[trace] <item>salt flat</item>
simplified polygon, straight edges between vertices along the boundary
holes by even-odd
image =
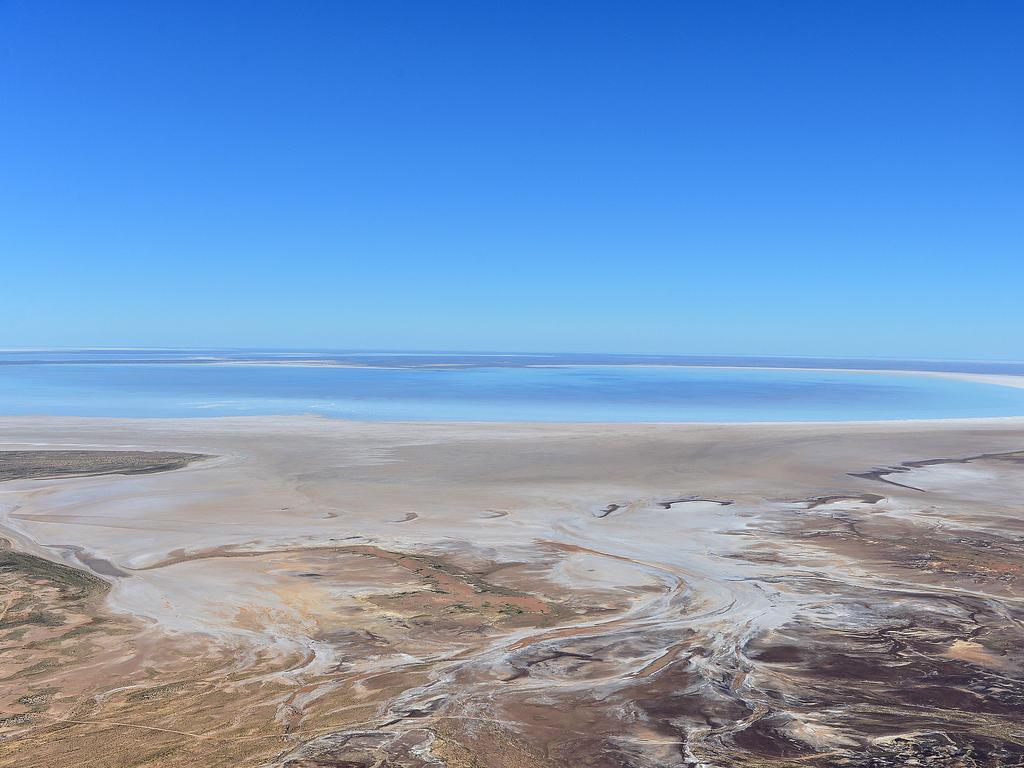
[[[13,417],[0,419],[0,452],[33,451],[34,473],[14,472],[14,453],[0,453],[0,524],[8,544],[2,563],[6,610],[0,623],[2,731],[0,765],[560,766],[809,765],[1017,765],[1024,757],[1024,514],[1024,420],[747,425],[369,424],[305,417],[132,420]],[[118,451],[138,472],[118,473],[117,454],[104,454],[103,474],[64,471],[69,454]],[[37,469],[42,451],[53,451],[55,469],[49,475]]]

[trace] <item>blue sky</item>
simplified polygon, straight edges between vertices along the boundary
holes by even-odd
[[[1018,2],[879,1],[693,2],[68,2],[5,0],[0,15],[0,346],[241,346],[842,355],[1022,359],[1024,355],[1024,54],[1020,45],[1024,5]]]

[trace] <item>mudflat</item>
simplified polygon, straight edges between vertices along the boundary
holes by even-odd
[[[302,417],[125,421],[31,417],[0,419],[0,596],[0,766],[438,766],[500,768],[575,766],[1015,766],[1024,756],[1024,420],[795,425],[371,424]]]

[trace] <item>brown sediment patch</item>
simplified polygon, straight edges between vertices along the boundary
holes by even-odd
[[[980,643],[974,640],[956,639],[944,654],[949,658],[991,668],[1004,669],[1012,666],[1005,655],[997,655]]]
[[[0,452],[0,481],[24,479],[53,479],[117,474],[124,475],[148,474],[175,470],[185,467],[194,462],[212,458],[205,454],[152,451],[74,450],[9,450]]]
[[[243,545],[233,544],[227,544],[196,550],[173,549],[161,559],[148,565],[126,568],[132,571],[144,571],[153,570],[196,560],[225,557],[257,557],[272,553],[274,550],[251,550],[239,549]]]
[[[405,614],[416,615],[436,613],[458,616],[465,613],[486,617],[493,621],[511,620],[517,623],[530,622],[556,617],[562,613],[557,605],[537,597],[491,583],[477,575],[436,557],[395,552],[369,545],[345,547],[342,551],[376,558],[404,569],[424,582],[424,589],[407,592],[385,594],[370,599],[378,607]]]

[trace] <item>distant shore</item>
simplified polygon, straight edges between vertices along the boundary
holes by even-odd
[[[527,368],[653,368],[709,370],[772,371],[792,371],[925,376],[976,382],[1024,389],[1024,374],[999,374],[909,369],[896,369],[790,366],[649,363],[568,363],[530,363],[519,366],[503,366]],[[391,366],[340,362],[325,360],[213,360],[195,364],[211,365],[317,367],[393,370],[428,370],[432,369],[489,367],[484,364],[449,363],[423,364],[415,366]]]

